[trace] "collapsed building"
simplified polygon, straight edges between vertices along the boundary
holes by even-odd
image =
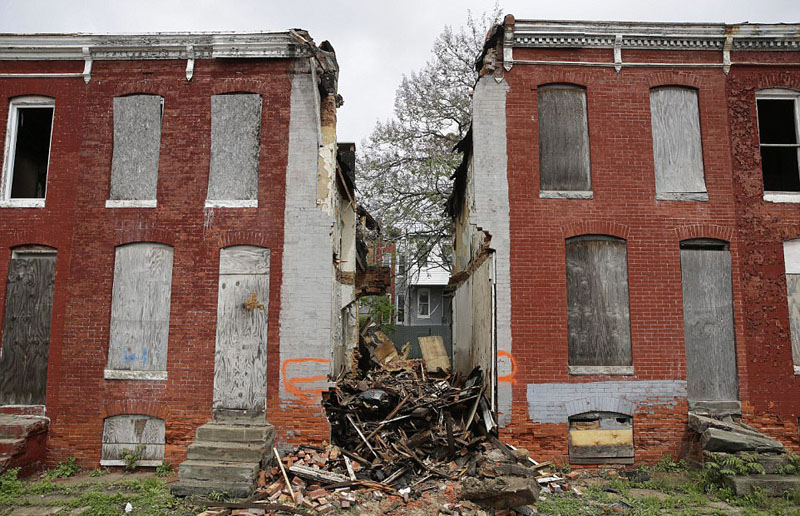
[[[455,223],[453,287],[453,361],[484,365],[494,372],[496,406],[501,435],[543,457],[554,457],[576,464],[652,462],[666,455],[683,456],[699,445],[710,449],[708,426],[738,425],[743,434],[765,433],[770,447],[799,449],[800,383],[800,292],[797,287],[800,241],[800,169],[800,39],[797,25],[518,21],[510,15],[491,31],[476,66],[480,74],[473,96],[472,129],[456,149],[463,153],[447,208]]]
[[[88,466],[124,464],[122,451],[140,449],[140,465],[183,462],[202,425],[247,423],[257,426],[265,446],[272,441],[272,424],[287,442],[328,438],[317,396],[356,340],[357,222],[354,182],[355,146],[336,142],[336,112],[342,101],[337,91],[338,65],[330,43],[315,44],[304,30],[267,33],[167,33],[136,35],[0,35],[0,114],[4,144],[0,204],[0,275],[9,279],[0,293],[3,338],[0,368],[1,467],[41,461],[55,463],[71,456]],[[211,428],[202,435],[235,441],[237,433]]]

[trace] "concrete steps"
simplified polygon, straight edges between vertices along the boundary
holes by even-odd
[[[269,462],[270,453],[274,440],[274,428],[263,421],[236,418],[226,419],[222,418],[213,420],[197,429],[195,442],[190,445],[187,451],[187,459],[178,468],[178,482],[170,489],[173,494],[179,496],[206,496],[213,491],[224,492],[233,497],[247,497],[253,492],[257,475],[260,469]]]
[[[756,475],[725,477],[723,480],[726,486],[730,487],[737,496],[741,496],[751,494],[756,488],[762,490],[769,496],[782,496],[786,493],[800,492],[800,476],[796,475],[788,475],[767,474],[763,475]]]
[[[25,475],[37,470],[41,467],[46,450],[47,433],[49,429],[49,421],[46,417],[0,413],[0,473],[15,467],[21,468],[21,475]]]

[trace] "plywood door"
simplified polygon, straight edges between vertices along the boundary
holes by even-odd
[[[265,409],[266,391],[266,361],[269,283],[269,250],[251,246],[235,246],[221,250],[219,282],[213,410],[235,410],[255,414],[263,413]]]
[[[45,398],[56,258],[55,253],[17,255],[9,263],[6,303],[0,363],[0,404],[44,405]]]
[[[735,351],[733,320],[731,267],[730,252],[726,249],[700,248],[683,248],[681,254],[687,375],[688,401],[738,401],[738,380]]]

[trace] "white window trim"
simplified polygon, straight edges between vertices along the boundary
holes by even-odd
[[[157,208],[157,200],[132,200],[128,199],[124,200],[112,200],[110,199],[106,201],[105,206],[107,208]]]
[[[431,300],[430,289],[425,288],[417,290],[417,317],[421,319],[429,319],[431,316]],[[427,304],[428,307],[427,310],[428,313],[424,315],[420,314],[420,298],[423,292],[427,294],[428,301]]]
[[[786,144],[762,144],[760,141],[760,127],[758,127],[759,145],[759,150],[764,146],[782,147],[797,146],[798,162],[798,168],[800,168],[800,91],[780,88],[774,88],[757,91],[756,95],[756,111],[758,108],[758,100],[766,99],[785,100],[794,100],[794,105],[795,125],[796,137],[799,143],[794,145]],[[763,200],[767,202],[780,203],[800,203],[800,192],[792,192],[770,191],[764,190]],[[756,119],[758,125],[758,117]]]
[[[590,190],[586,191],[581,191],[577,190],[573,191],[563,190],[540,190],[539,198],[544,199],[584,199],[589,200],[593,199],[593,191]]]
[[[142,467],[155,467],[160,466],[165,462],[162,460],[158,460],[149,459],[145,460],[140,460],[136,461],[136,465]],[[100,464],[102,466],[126,466],[129,464],[127,462],[119,459],[101,459]]]
[[[258,208],[258,199],[248,200],[215,200],[207,199],[205,202],[205,208]]]
[[[5,144],[2,177],[0,184],[0,208],[44,208],[47,190],[47,182],[49,182],[49,168],[53,134],[54,130],[55,99],[41,96],[16,97],[10,101]],[[48,147],[47,167],[45,187],[45,198],[26,198],[14,199],[10,198],[13,179],[14,160],[16,151],[18,111],[21,108],[51,108],[53,112],[51,121],[50,140]]]

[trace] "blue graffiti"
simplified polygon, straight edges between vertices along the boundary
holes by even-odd
[[[142,365],[146,365],[148,360],[148,352],[147,348],[143,348],[140,357],[129,348],[124,351],[123,358],[128,363],[140,361]]]

